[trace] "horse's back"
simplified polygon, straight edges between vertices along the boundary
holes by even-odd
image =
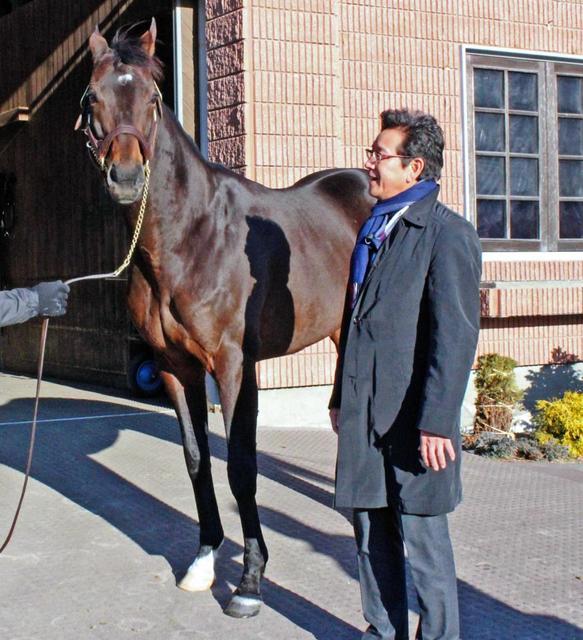
[[[344,211],[352,215],[362,212],[369,212],[374,201],[368,193],[368,179],[365,171],[360,169],[330,169],[313,173],[301,179],[288,189],[295,191],[306,191],[312,195],[319,195],[324,197],[332,203],[340,206]]]

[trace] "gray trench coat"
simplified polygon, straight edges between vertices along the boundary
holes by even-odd
[[[476,231],[470,223],[438,202],[436,191],[410,207],[396,225],[390,240],[384,243],[367,275],[354,310],[345,307],[336,377],[330,407],[340,407],[336,491],[336,507],[376,508],[394,504],[404,513],[436,515],[452,511],[461,499],[460,463],[461,453],[459,422],[461,407],[476,349],[480,320],[479,289],[481,270],[481,250]],[[457,452],[455,464],[449,461],[446,469],[436,472],[423,466],[418,451],[420,429],[450,438]]]
[[[38,294],[30,288],[19,288],[5,291],[0,291],[0,327],[24,322],[34,317],[38,314],[39,306]]]

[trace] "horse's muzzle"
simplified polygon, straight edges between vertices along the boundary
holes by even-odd
[[[121,204],[132,204],[140,198],[145,180],[145,175],[143,165],[137,165],[125,166],[120,164],[112,163],[107,170],[106,180],[109,192],[113,200]]]

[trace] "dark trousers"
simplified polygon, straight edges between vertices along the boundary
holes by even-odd
[[[424,516],[401,514],[394,507],[354,511],[354,524],[358,555],[358,565],[364,618],[370,626],[361,639],[408,640],[408,609],[406,585],[404,543],[407,549],[407,554],[420,609],[420,620],[416,635],[416,640],[459,640],[459,618],[455,566],[446,515]]]

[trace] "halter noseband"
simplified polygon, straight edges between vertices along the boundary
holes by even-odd
[[[158,85],[154,82],[156,90],[156,108],[154,112],[153,121],[148,137],[147,137],[139,130],[135,126],[127,124],[121,124],[116,127],[102,139],[97,138],[94,134],[91,125],[91,113],[87,101],[87,95],[91,86],[88,85],[80,101],[81,109],[81,129],[88,139],[86,145],[101,170],[105,171],[105,159],[109,152],[112,143],[115,138],[122,134],[127,134],[132,135],[137,138],[141,151],[146,163],[150,161],[153,155],[154,145],[157,131],[158,121],[162,116],[162,95]]]

